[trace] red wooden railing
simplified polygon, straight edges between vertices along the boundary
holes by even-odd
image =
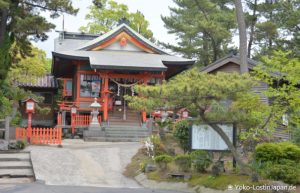
[[[86,126],[90,124],[92,119],[91,120],[91,116],[89,115],[75,115],[74,119],[75,117],[74,123],[76,128],[76,126]],[[98,120],[100,124],[101,122],[101,116],[98,116]]]
[[[74,120],[74,124],[75,128],[77,126],[86,126],[90,124],[91,120],[91,116],[89,115],[75,115]],[[62,115],[59,113],[58,112],[57,119],[57,125],[61,126],[62,124]],[[100,124],[102,121],[102,120],[101,116],[98,116],[98,120]]]
[[[61,144],[62,140],[62,129],[60,128],[30,128],[32,129],[24,128],[16,128],[16,139],[30,139],[30,143],[33,144]]]

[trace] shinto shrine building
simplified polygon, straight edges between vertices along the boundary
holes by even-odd
[[[102,35],[96,35],[81,33],[60,32],[59,37],[55,41],[55,47],[53,53],[52,75],[63,83],[63,100],[58,101],[59,108],[63,125],[69,125],[71,106],[77,106],[77,115],[89,115],[91,111],[90,105],[96,97],[101,106],[100,113],[102,122],[108,125],[127,125],[142,125],[146,120],[146,112],[138,112],[128,109],[126,102],[123,97],[125,95],[137,95],[134,91],[134,85],[139,84],[149,85],[154,84],[158,84],[165,80],[169,79],[193,65],[195,61],[188,59],[170,55],[150,41],[135,31],[126,24],[123,23],[114,29]]]

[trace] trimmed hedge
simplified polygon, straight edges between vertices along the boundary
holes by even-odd
[[[286,159],[296,161],[294,162],[299,162],[300,160],[300,148],[296,145],[289,142],[283,142],[281,143],[263,143],[256,146],[255,151],[255,159],[259,161],[265,162],[269,161],[277,163],[278,162],[282,159]]]

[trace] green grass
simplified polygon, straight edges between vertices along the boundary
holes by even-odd
[[[250,182],[249,176],[235,175],[222,175],[215,177],[212,176],[208,174],[204,174],[197,176],[193,176],[191,180],[189,181],[189,185],[194,186],[200,185],[205,187],[214,189],[223,190],[227,189],[228,185],[240,185],[245,184]]]

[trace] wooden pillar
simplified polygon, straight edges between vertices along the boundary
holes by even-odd
[[[107,75],[105,75],[104,78],[104,93],[103,100],[104,98],[103,105],[103,119],[105,122],[108,121],[108,96],[109,92],[108,87],[109,80]]]
[[[145,123],[147,119],[146,115],[146,111],[142,111],[142,122]],[[148,79],[146,76],[144,79],[144,84],[146,87],[148,80]]]

